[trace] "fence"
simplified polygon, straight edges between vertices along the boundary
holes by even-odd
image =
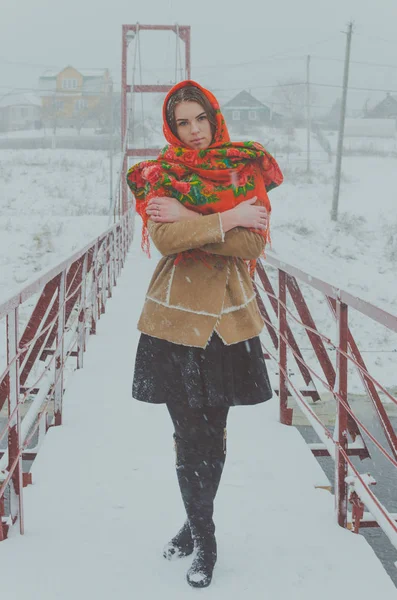
[[[365,439],[365,435],[382,454],[393,468],[397,468],[397,437],[378,390],[391,405],[397,406],[397,399],[370,374],[351,330],[348,310],[353,309],[365,317],[393,332],[397,332],[397,318],[373,305],[279,260],[269,253],[265,270],[263,262],[258,260],[256,286],[258,302],[269,334],[270,346],[264,348],[265,355],[276,363],[279,373],[280,421],[288,425],[292,425],[293,409],[287,405],[290,397],[294,399],[322,442],[309,445],[315,456],[331,456],[335,462],[335,508],[339,525],[350,528],[358,534],[360,527],[381,527],[397,549],[397,514],[390,513],[372,491],[371,486],[377,482],[370,474],[360,474],[350,457],[355,455],[363,459],[370,456]],[[379,422],[389,449],[384,448],[351,408],[349,401],[349,366],[357,369],[366,394],[371,401],[374,413]],[[318,330],[302,290],[303,285],[306,289],[320,293],[330,311],[330,315],[335,322],[336,343]],[[336,421],[333,433],[328,429],[316,412],[315,403],[321,398],[318,388],[319,384],[335,398]],[[293,328],[306,332],[310,348],[310,360],[306,359]],[[299,389],[291,373],[292,360],[297,368],[303,384]],[[269,274],[270,270],[275,272],[279,291],[275,293]],[[333,351],[335,360],[330,356]]]
[[[5,371],[0,375],[0,415],[4,416],[6,423],[2,429],[0,419],[0,444],[7,435],[7,445],[0,454],[0,542],[7,537],[9,527],[19,519],[20,532],[24,533],[23,500],[23,488],[31,482],[30,472],[23,472],[23,460],[34,460],[44,437],[50,427],[60,425],[62,421],[62,402],[67,376],[73,368],[73,358],[76,369],[83,368],[84,353],[89,335],[95,334],[97,321],[105,311],[107,299],[111,297],[132,239],[133,231],[133,213],[131,209],[113,226],[87,246],[35,281],[0,306],[0,324],[5,324],[3,335],[6,339]],[[21,312],[38,298],[21,334],[20,320]],[[8,510],[5,501],[7,496]]]

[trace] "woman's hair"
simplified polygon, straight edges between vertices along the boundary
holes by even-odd
[[[216,131],[216,112],[209,100],[200,89],[189,84],[188,86],[181,88],[171,95],[167,103],[166,110],[166,118],[169,126],[173,134],[179,139],[177,131],[177,125],[175,117],[175,111],[176,105],[182,102],[196,102],[201,105],[205,112],[210,123],[213,139]]]

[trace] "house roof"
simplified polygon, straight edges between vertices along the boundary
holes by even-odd
[[[260,109],[264,109],[268,108],[267,106],[258,100],[248,92],[244,90],[239,93],[233,98],[223,105],[222,109],[236,109],[240,110],[245,109],[251,109],[255,108]]]
[[[386,97],[380,102],[371,109],[367,111],[369,115],[373,115],[375,116],[388,113],[391,110],[394,114],[397,109],[397,96],[392,94],[388,93]]]
[[[104,68],[90,69],[80,69],[73,67],[77,71],[85,78],[101,78],[107,73],[108,69]],[[66,68],[57,71],[53,70],[54,71],[46,71],[39,79],[55,79]]]
[[[34,94],[28,92],[15,94],[10,93],[2,97],[0,101],[0,108],[4,108],[12,106],[36,106],[41,107],[41,99]]]

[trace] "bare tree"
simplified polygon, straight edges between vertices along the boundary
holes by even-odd
[[[55,95],[50,98],[48,103],[44,107],[43,105],[42,114],[43,120],[46,127],[51,127],[53,135],[56,135],[56,132],[60,118],[63,116],[63,105],[61,101]]]
[[[90,109],[89,114],[89,119],[96,122],[98,127],[103,130],[109,129],[110,122],[110,95],[102,95],[96,104]]]
[[[78,134],[80,135],[82,129],[86,123],[86,122],[90,120],[90,112],[86,107],[78,109],[74,112],[73,121],[74,126]]]
[[[279,82],[279,84],[273,91],[272,96],[276,110],[277,110],[289,117],[294,125],[299,125],[305,121],[306,94],[307,92],[306,83],[297,81],[292,79]],[[311,104],[316,101],[316,94],[312,89],[311,94]]]

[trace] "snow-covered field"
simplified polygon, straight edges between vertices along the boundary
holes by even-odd
[[[277,257],[373,303],[391,313],[397,314],[397,214],[395,196],[397,185],[396,159],[391,158],[369,157],[346,157],[344,161],[338,223],[330,221],[334,167],[315,139],[312,140],[313,170],[309,177],[304,173],[306,132],[298,129],[292,137],[265,131],[259,140],[271,148],[278,141],[276,155],[285,173],[285,184],[270,193],[273,206],[272,223],[272,253]],[[14,150],[0,152],[0,179],[2,191],[0,209],[0,302],[13,294],[41,271],[55,265],[107,228],[108,200],[108,158],[106,152],[73,150]],[[365,359],[385,384],[392,388],[396,386],[397,335],[352,311],[352,327]],[[326,335],[335,340],[335,327],[324,301],[317,292],[307,291],[307,297],[318,325]],[[287,154],[282,149],[287,142],[295,150]],[[119,162],[116,156],[114,163],[116,170]]]
[[[370,137],[366,138],[351,136],[347,136],[344,141],[344,148],[346,152],[354,154],[371,155],[377,155],[384,156],[391,155],[396,156],[397,150],[397,136],[387,138],[377,137]],[[335,131],[331,132],[327,132],[326,136],[329,142],[333,152],[336,152],[338,137],[338,132]]]
[[[0,212],[0,302],[8,298],[36,274],[55,265],[106,229],[109,203],[109,179],[107,154],[103,152],[64,150],[2,150],[0,154],[0,175],[1,189]]]

